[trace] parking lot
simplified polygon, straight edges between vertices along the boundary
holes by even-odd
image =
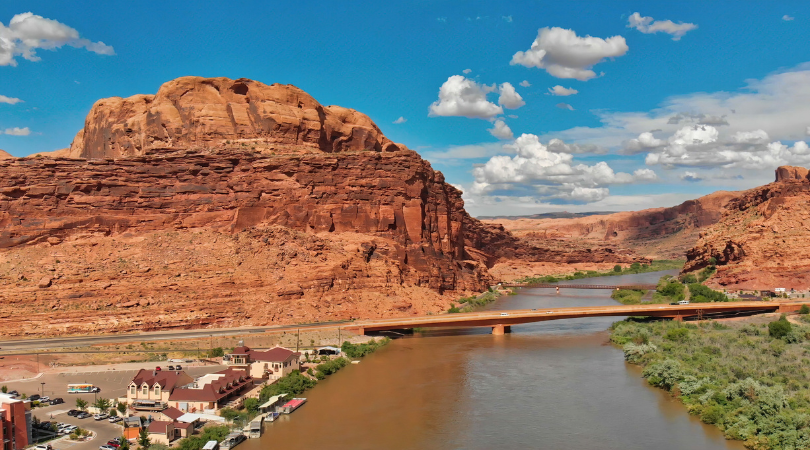
[[[67,415],[68,410],[76,408],[76,399],[84,399],[90,406],[99,398],[115,399],[125,396],[128,383],[141,368],[153,370],[158,366],[167,371],[168,363],[132,363],[103,366],[71,367],[60,368],[61,373],[46,373],[32,379],[17,381],[2,382],[10,391],[15,390],[22,394],[30,395],[37,394],[49,396],[51,399],[59,397],[63,398],[65,403],[56,405],[32,408],[32,416],[44,421],[68,423],[94,432],[98,435],[89,442],[75,442],[65,438],[50,442],[55,450],[85,450],[96,449],[111,439],[123,435],[121,423],[110,423],[105,419],[97,422],[93,418],[79,419]],[[218,365],[204,365],[199,364],[183,365],[183,370],[191,376],[195,377],[221,370],[225,367]],[[67,394],[67,385],[72,383],[91,383],[101,389],[100,393]]]

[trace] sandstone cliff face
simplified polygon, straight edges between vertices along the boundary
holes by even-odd
[[[14,158],[14,156],[2,150],[0,150],[0,159],[7,159]]]
[[[367,116],[346,108],[322,106],[295,86],[265,85],[254,81],[187,77],[164,84],[157,94],[99,100],[69,149],[31,157],[0,160],[0,335],[51,334],[300,322],[441,312],[460,296],[485,290],[494,280],[487,268],[501,260],[632,263],[637,256],[610,250],[562,249],[527,245],[502,228],[483,225],[466,213],[460,193],[414,152],[388,140]],[[97,320],[86,322],[89,313]]]
[[[806,251],[805,244],[810,236],[810,182],[807,168],[785,166],[776,169],[776,182],[743,192],[727,204],[727,211],[719,222],[701,232],[700,238],[694,247],[687,252],[687,262],[683,271],[698,270],[710,264],[710,258],[716,259],[718,271],[710,280],[710,284],[733,289],[772,289],[776,287],[803,289],[810,287],[810,257]]]
[[[630,249],[642,256],[655,259],[682,259],[689,248],[694,245],[700,230],[715,223],[721,218],[727,203],[739,194],[734,192],[719,191],[669,208],[660,208],[568,219],[494,219],[483,222],[501,224],[515,235],[530,243],[555,240],[592,248],[614,249],[618,251],[622,248]]]
[[[136,95],[125,99],[116,97],[98,100],[87,116],[84,129],[78,133],[70,147],[69,157],[98,158],[142,155],[152,148],[219,148],[236,144],[256,150],[298,153],[312,151],[331,153],[353,151],[396,151],[404,149],[386,138],[368,116],[353,110],[336,106],[322,106],[308,94],[294,86],[277,84],[269,85],[246,79],[183,77],[163,84],[156,95]]]

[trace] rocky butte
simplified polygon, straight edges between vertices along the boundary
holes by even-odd
[[[594,214],[583,217],[565,218],[551,218],[501,217],[484,220],[485,223],[502,225],[516,236],[530,243],[544,242],[549,247],[553,241],[566,248],[629,248],[644,257],[655,259],[683,259],[686,251],[692,247],[703,229],[717,222],[723,215],[730,200],[736,198],[741,192],[719,191],[669,208],[657,208],[608,214]]]
[[[810,181],[807,168],[784,166],[777,169],[774,183],[745,191],[727,203],[726,211],[720,221],[702,231],[696,244],[687,253],[686,271],[695,271],[716,262],[718,272],[707,283],[717,288],[768,290],[778,287],[801,289],[810,288],[810,254],[805,246],[810,240]]]
[[[241,79],[185,77],[163,84],[157,94],[98,100],[69,148],[25,158],[0,158],[0,334],[16,336],[290,323],[441,312],[460,296],[487,289],[495,279],[490,269],[537,264],[613,264],[640,261],[632,252],[608,248],[563,249],[522,241],[500,226],[483,224],[466,213],[460,193],[416,153],[387,139],[365,114],[337,106],[323,106],[297,87]]]

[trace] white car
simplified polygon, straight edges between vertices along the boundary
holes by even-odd
[[[98,413],[100,414],[96,414],[92,417],[97,421],[105,419],[109,417],[108,414],[104,413]]]
[[[508,313],[500,313],[500,316],[508,316]]]
[[[50,401],[50,397],[48,396],[42,396],[44,397],[40,397],[39,400],[40,403],[46,403]]]
[[[109,445],[106,444],[99,447],[99,450],[117,450],[116,447]]]
[[[110,417],[109,417],[108,421],[111,423],[119,422],[119,421],[123,420],[122,417],[118,416],[112,416]]]

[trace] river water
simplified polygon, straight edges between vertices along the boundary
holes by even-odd
[[[607,329],[617,318],[581,318],[513,326],[511,335],[492,336],[487,329],[437,330],[393,341],[390,345],[324,380],[306,394],[309,402],[294,413],[266,426],[264,437],[240,444],[240,450],[279,448],[360,449],[608,449],[744,449],[740,443],[725,440],[720,432],[689,415],[682,405],[662,391],[648,386],[637,368],[624,362],[621,350],[609,345]],[[513,309],[616,304],[605,290],[565,289],[558,295],[551,289],[525,289],[518,295],[502,297],[491,309]],[[666,272],[598,278],[598,284],[653,283]],[[591,284],[596,281],[584,279],[565,283]]]

